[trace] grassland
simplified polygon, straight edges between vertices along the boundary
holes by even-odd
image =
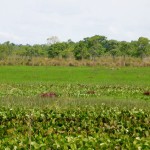
[[[150,149],[150,96],[142,95],[146,91],[150,91],[150,68],[146,67],[131,67],[115,68],[93,67],[51,67],[45,66],[41,67],[17,66],[1,66],[0,69],[0,149],[67,149],[118,149]],[[59,96],[54,98],[42,98],[41,93],[54,92]]]
[[[51,67],[46,67],[42,67],[16,66],[1,66],[0,69],[0,83],[41,83],[39,82],[46,83],[76,83],[93,84],[97,84],[106,85],[106,84],[110,85],[114,84],[115,85],[132,85],[136,86],[138,85],[142,86],[146,86],[150,85],[150,79],[149,81],[150,73],[150,67],[132,67],[114,68],[94,67]]]

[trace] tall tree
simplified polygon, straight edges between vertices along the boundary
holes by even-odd
[[[111,40],[107,41],[107,50],[111,55],[113,59],[114,62],[115,60],[115,58],[118,54],[119,56],[120,51],[119,50],[119,42],[116,40]]]
[[[95,36],[84,38],[84,41],[85,43],[91,58],[94,60],[95,60],[95,58],[100,56],[104,54],[105,51],[106,37],[104,36],[95,35]]]
[[[139,57],[141,57],[142,60],[145,54],[146,55],[149,49],[149,44],[150,40],[148,38],[144,37],[139,37],[138,42],[138,46],[137,53]]]
[[[90,55],[88,51],[86,43],[84,41],[80,41],[77,43],[76,44],[74,48],[74,52],[73,50],[75,58],[78,60],[86,59],[89,58]]]
[[[126,55],[128,55],[129,47],[129,43],[125,41],[121,41],[120,44],[120,50],[121,54],[123,57],[123,65],[124,67],[126,62],[125,61]]]
[[[61,42],[63,43],[56,43],[49,46],[48,51],[48,57],[53,58],[62,56],[60,57],[64,56],[62,55],[64,50],[65,51],[68,47],[68,44],[65,42]]]

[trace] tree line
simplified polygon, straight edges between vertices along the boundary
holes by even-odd
[[[146,57],[150,56],[150,41],[148,38],[144,37],[139,37],[138,40],[129,42],[125,41],[109,40],[105,36],[95,35],[95,36],[84,38],[84,39],[77,42],[73,42],[71,39],[65,42],[54,41],[56,42],[49,44],[45,44],[39,45],[41,44],[29,45],[30,44],[24,45],[20,44],[20,45],[12,43],[8,41],[0,44],[0,60],[4,59],[10,56],[14,56],[27,57],[32,60],[32,57],[39,57],[58,58],[65,58],[63,59],[71,58],[75,58],[76,60],[89,59],[94,60],[99,57],[104,56],[110,56],[114,59],[119,56],[123,57],[124,59],[128,56],[133,57],[138,57],[142,59]]]

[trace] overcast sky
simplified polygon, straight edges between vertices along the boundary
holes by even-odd
[[[53,36],[58,36],[61,41],[66,41],[71,38],[74,41],[78,41],[86,37],[89,37],[95,35],[104,35],[109,39],[124,40],[129,41],[138,39],[141,35],[150,39],[150,0],[0,0],[0,43],[3,43],[5,41],[9,41],[13,42],[17,44],[42,44],[46,43],[46,38]]]

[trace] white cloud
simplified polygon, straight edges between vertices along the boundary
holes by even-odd
[[[7,41],[17,41],[15,42],[20,41],[21,41],[21,38],[20,37],[13,34],[12,33],[0,32],[0,41],[4,42]]]
[[[150,0],[86,0],[29,0],[0,0],[0,16],[1,20],[0,27],[0,32],[10,36],[1,36],[0,41],[1,43],[4,39],[11,40],[17,43],[45,43],[47,38],[54,35],[58,36],[62,40],[66,40],[70,38],[76,41],[88,36],[91,36],[97,34],[106,36],[110,39],[125,40],[136,40],[140,36],[145,36],[150,38],[150,21],[148,17],[150,13]]]

